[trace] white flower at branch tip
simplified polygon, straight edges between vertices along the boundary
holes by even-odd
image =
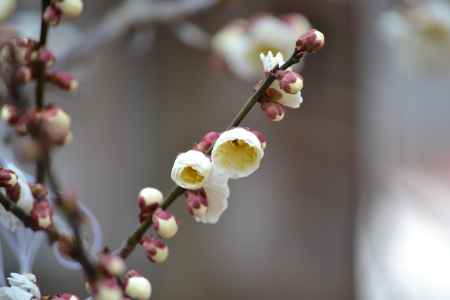
[[[226,131],[221,134],[214,145],[211,158],[212,158],[213,167],[225,175],[231,178],[236,178],[247,177],[259,168],[261,160],[264,155],[264,150],[260,141],[256,135],[247,129],[238,127]]]
[[[262,15],[251,18],[247,20],[237,20],[226,26],[213,37],[212,42],[212,48],[225,63],[228,68],[236,75],[245,80],[253,80],[259,77],[261,73],[261,68],[259,64],[259,57],[260,53],[266,53],[270,51],[273,53],[281,53],[286,57],[292,53],[295,48],[296,39],[312,27],[305,17],[299,14],[282,15],[280,18],[270,15]]]
[[[171,173],[171,177],[174,182],[182,188],[194,190],[202,188],[210,173],[212,169],[212,165],[210,159],[202,152],[195,150],[189,150],[189,151],[179,154],[176,159],[173,166]]]
[[[40,291],[36,283],[36,278],[33,274],[27,273],[25,274],[11,273],[8,278],[8,282],[11,287],[4,287],[0,288],[0,299],[5,300],[23,300],[40,299],[41,295]]]
[[[15,9],[17,5],[17,1],[15,0],[1,0],[0,3],[0,22],[5,20],[10,16],[11,16]]]

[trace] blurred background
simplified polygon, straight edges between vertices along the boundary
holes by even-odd
[[[90,50],[69,63],[80,82],[80,90],[71,96],[51,89],[46,99],[61,105],[73,119],[74,142],[55,155],[56,167],[66,187],[76,192],[97,217],[103,229],[105,243],[115,249],[136,225],[138,211],[136,203],[137,192],[144,186],[155,186],[168,193],[172,186],[169,171],[178,152],[188,149],[205,131],[223,129],[252,91],[255,81],[247,82],[215,68],[209,50],[191,46],[176,34],[179,22],[187,19],[212,35],[235,18],[246,18],[261,12],[280,14],[296,12],[305,15],[313,26],[325,33],[327,46],[319,53],[308,57],[301,73],[305,77],[304,102],[300,110],[289,110],[281,123],[271,123],[257,107],[244,124],[263,131],[268,138],[268,146],[262,167],[254,176],[231,183],[230,206],[217,225],[196,224],[186,211],[183,199],[172,210],[182,221],[179,234],[169,242],[170,259],[163,265],[150,264],[138,249],[127,263],[148,275],[154,290],[153,299],[195,298],[202,299],[348,299],[447,299],[450,295],[449,269],[450,251],[448,202],[450,165],[448,130],[450,106],[449,71],[450,50],[421,48],[415,31],[406,28],[405,22],[416,22],[409,10],[430,1],[273,0],[247,1],[232,0],[213,8],[164,22],[142,22],[118,34],[104,29],[103,33],[114,37],[98,45],[86,36],[120,1],[85,1],[85,13],[66,33],[53,35],[49,47],[83,45]],[[45,293],[68,291],[85,294],[80,273],[62,270],[46,246],[42,246],[34,270]],[[24,11],[38,12],[37,1],[22,0],[10,22],[36,33],[38,21]],[[16,271],[15,261],[7,258],[7,270]],[[437,48],[447,47],[439,42]]]

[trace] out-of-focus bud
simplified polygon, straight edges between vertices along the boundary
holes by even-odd
[[[46,9],[43,16],[44,19],[49,25],[54,26],[58,25],[60,23],[62,15],[62,11],[57,7],[53,4],[50,4]]]
[[[56,59],[53,53],[49,50],[45,48],[42,48],[32,53],[31,58],[34,61],[38,61],[45,65],[47,67],[49,67],[53,65]]]
[[[31,215],[33,225],[36,229],[45,230],[49,228],[53,224],[52,217],[52,210],[48,201],[36,201],[33,207]]]
[[[158,189],[149,187],[147,187],[142,189],[139,193],[138,200],[138,202],[141,212],[153,213],[162,203],[163,201],[163,195]]]
[[[174,215],[167,211],[161,210],[163,209],[157,209],[153,215],[153,227],[154,229],[161,238],[168,239],[172,238],[177,232],[178,230],[178,225]]]
[[[267,144],[267,140],[265,136],[262,132],[256,130],[250,129],[249,130],[256,135],[261,143],[262,147],[265,148],[266,148]]]
[[[279,81],[280,88],[285,92],[291,94],[296,94],[300,92],[303,88],[303,79],[300,75],[293,71],[283,71],[281,77]]]
[[[150,282],[145,277],[141,276],[137,271],[131,270],[125,276],[125,294],[133,299],[140,300],[147,300],[151,298],[152,288]]]
[[[33,74],[32,70],[29,66],[23,65],[18,68],[15,73],[15,79],[17,83],[24,84],[31,82],[33,78]]]
[[[189,213],[196,218],[199,218],[204,217],[208,209],[208,203],[206,194],[203,189],[202,190],[194,191],[187,191],[186,194],[186,203]]]
[[[267,117],[271,120],[275,122],[281,121],[284,117],[285,113],[283,106],[281,104],[273,102],[265,102],[261,104],[261,109],[265,112]]]
[[[60,108],[55,106],[49,106],[43,111],[36,114],[36,118],[41,118],[42,122],[42,128],[47,135],[47,137],[51,142],[59,145],[67,143],[67,138],[70,133],[70,129],[71,121],[70,116]]]
[[[147,253],[147,258],[154,263],[162,263],[166,261],[169,254],[169,250],[166,244],[161,240],[152,238],[148,236],[145,236],[141,242],[141,244],[146,251]]]
[[[15,45],[15,58],[19,64],[26,64],[30,62],[32,58],[32,56],[36,48],[38,48],[38,42],[32,39],[28,38],[16,38],[14,39]]]
[[[0,119],[4,122],[8,123],[9,124],[15,124],[18,120],[18,110],[15,106],[11,105],[4,105],[1,110],[0,113]]]
[[[0,168],[0,187],[9,188],[16,186],[18,183],[18,178],[16,174],[12,170],[3,168]]]
[[[323,48],[325,44],[325,40],[324,35],[323,33],[315,29],[311,29],[299,38],[296,43],[296,50],[299,52],[304,52],[313,53],[318,51]]]
[[[39,183],[35,184],[32,184],[31,187],[31,191],[34,198],[38,200],[42,200],[47,198],[48,192],[45,186]]]
[[[16,5],[16,0],[4,0],[0,1],[0,21],[2,21],[8,18],[13,12],[14,11],[17,4]]]
[[[75,295],[67,293],[60,293],[55,295],[50,298],[52,300],[80,300],[79,297],[78,297]]]
[[[203,136],[201,140],[196,144],[194,145],[193,149],[199,151],[206,153],[212,146],[220,135],[220,132],[211,131],[213,132],[209,132]]]
[[[121,288],[115,279],[104,279],[97,282],[95,294],[94,296],[95,300],[122,300],[123,296],[123,293]]]
[[[78,81],[70,74],[66,72],[57,71],[57,72],[53,71],[50,71],[46,72],[46,79],[49,81],[62,89],[69,91],[75,91],[78,87]]]
[[[102,254],[99,261],[99,265],[102,271],[109,275],[118,276],[124,273],[126,269],[126,265],[124,261],[121,257],[107,253],[103,253],[105,254]]]
[[[82,13],[83,9],[83,1],[81,0],[54,0],[54,5],[61,10],[62,14],[67,17],[74,18],[78,17]]]

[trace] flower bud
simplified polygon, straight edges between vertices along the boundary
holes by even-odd
[[[52,217],[52,211],[50,205],[48,201],[36,201],[33,207],[31,214],[33,225],[36,229],[45,230],[47,230],[53,224]]]
[[[289,94],[296,94],[300,92],[303,88],[303,79],[300,75],[295,72],[291,71],[284,71],[279,82],[280,88],[285,92]]]
[[[58,25],[60,23],[62,15],[62,11],[57,7],[53,4],[50,4],[46,9],[43,16],[45,23],[46,21],[49,25],[54,26]]]
[[[203,136],[199,143],[195,144],[193,148],[195,150],[197,150],[206,153],[212,146],[220,135],[220,134],[221,133],[212,131],[213,132],[209,132]]]
[[[153,220],[153,227],[154,229],[161,238],[168,239],[172,238],[177,232],[178,230],[178,225],[174,215],[167,211],[161,210],[163,209],[159,209],[154,212],[152,220]]]
[[[42,200],[47,198],[48,194],[48,192],[44,185],[38,183],[30,186],[33,197],[38,200]]]
[[[8,123],[9,124],[13,124],[17,122],[19,117],[18,113],[18,109],[15,106],[6,104],[6,105],[3,106],[0,112],[0,119],[4,122]]]
[[[162,263],[166,261],[169,254],[169,250],[167,246],[164,242],[163,240],[155,239],[148,236],[145,236],[141,242],[141,244],[146,251],[147,253],[147,258],[154,263]]]
[[[150,283],[145,277],[138,275],[137,271],[129,271],[126,276],[125,285],[125,291],[126,295],[136,300],[147,300],[151,298],[152,288]]]
[[[162,204],[163,200],[163,195],[158,189],[149,187],[147,187],[142,189],[139,193],[138,200],[138,202],[141,212],[145,212],[152,213]]]
[[[325,43],[325,39],[323,33],[315,29],[311,29],[299,38],[296,43],[296,50],[300,52],[304,52],[313,53],[318,51],[324,47]]]
[[[95,296],[94,295],[95,300],[122,300],[123,294],[121,287],[119,285],[115,279],[104,279],[98,282],[97,283],[96,287]]]
[[[174,182],[181,187],[193,190],[202,188],[212,170],[211,160],[202,152],[195,150],[189,150],[189,151],[179,154],[176,159],[173,166],[171,173],[171,177]]]
[[[59,293],[49,299],[54,300],[80,300],[79,297],[76,296],[72,294],[66,293]]]
[[[16,174],[12,170],[3,168],[0,168],[0,187],[9,188],[11,188],[17,185],[18,183],[18,178]]]
[[[29,67],[25,65],[19,67],[18,68],[15,73],[15,79],[17,83],[24,84],[28,83],[32,81],[33,77],[32,69]]]
[[[204,190],[200,190],[196,191],[187,191],[186,194],[186,203],[189,213],[196,218],[201,218],[205,216],[208,209],[208,203],[206,194]]]
[[[56,59],[53,53],[49,50],[45,48],[42,48],[32,53],[31,58],[34,61],[38,61],[42,63],[47,67],[49,67],[53,65]]]
[[[252,130],[248,129],[257,136],[263,148],[265,149],[267,145],[267,140],[265,136],[262,132],[256,130]]]
[[[68,139],[68,135],[70,134],[70,130],[71,120],[69,115],[61,109],[55,106],[50,106],[42,112],[38,113],[38,117],[41,117],[43,121],[42,127],[45,131],[49,140],[54,143],[59,145],[67,143]]]
[[[60,9],[63,15],[67,17],[74,18],[78,17],[82,13],[83,9],[83,1],[81,0],[55,0],[55,6]]]
[[[78,83],[76,79],[70,74],[65,72],[60,72],[48,71],[46,74],[46,79],[48,80],[52,83],[64,90],[69,91],[75,91],[78,87]]]
[[[261,109],[265,112],[267,117],[272,121],[276,122],[280,121],[284,118],[285,112],[283,107],[281,104],[273,102],[265,102],[261,104]]]
[[[121,257],[107,253],[105,253],[100,256],[99,265],[102,271],[109,275],[118,276],[124,273],[126,268],[126,265],[124,261]]]

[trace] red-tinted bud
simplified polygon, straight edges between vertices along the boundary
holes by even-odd
[[[150,282],[136,271],[135,270],[131,270],[126,273],[125,277],[124,288],[126,294],[133,299],[140,300],[147,300],[151,297],[152,289]]]
[[[195,150],[201,151],[206,153],[212,146],[220,135],[220,133],[219,132],[211,131],[213,132],[209,132],[203,136],[199,143],[195,144],[193,148]]]
[[[79,297],[76,296],[72,294],[66,293],[60,293],[53,296],[49,299],[54,300],[80,300]]]
[[[122,300],[123,298],[123,293],[122,289],[115,278],[109,278],[108,279],[104,279],[97,282],[96,287],[94,292],[94,296],[95,300]]]
[[[16,107],[12,105],[4,105],[1,110],[0,113],[0,119],[5,122],[12,125],[16,123],[18,121],[19,117],[19,113],[17,107]]]
[[[48,201],[36,201],[33,207],[31,215],[33,225],[35,229],[44,230],[48,229],[53,224],[52,215],[52,210]]]
[[[42,63],[46,66],[49,67],[53,65],[55,61],[55,57],[53,53],[49,50],[45,48],[41,48],[33,53],[31,57],[33,61],[38,61]]]
[[[275,122],[281,121],[284,117],[285,113],[283,106],[281,104],[273,102],[265,102],[261,104],[261,109],[265,112],[267,117],[271,120]]]
[[[78,87],[78,83],[76,79],[70,74],[66,72],[61,72],[50,71],[46,72],[46,79],[49,80],[49,81],[62,89],[69,91],[75,91]]]
[[[167,239],[171,238],[177,233],[178,229],[178,225],[174,215],[167,211],[161,210],[163,209],[159,209],[154,212],[152,219],[153,221],[153,227],[154,229],[160,237]]]
[[[126,268],[126,265],[124,261],[121,257],[107,253],[105,253],[100,256],[99,262],[99,266],[102,271],[107,275],[118,276],[124,273]]]
[[[48,192],[45,186],[39,183],[38,183],[30,186],[33,197],[37,200],[43,200],[47,198],[48,194]]]
[[[295,72],[291,71],[284,71],[279,81],[280,88],[285,92],[291,94],[296,94],[300,92],[302,90],[303,86],[303,80],[302,76],[301,76]]]
[[[267,144],[267,140],[265,136],[262,132],[255,130],[249,130],[257,136],[263,148],[266,148]]]
[[[62,17],[62,13],[60,9],[53,4],[50,4],[46,9],[43,16],[44,19],[49,25],[54,26],[58,25],[60,22]]]
[[[163,241],[159,239],[155,239],[148,236],[145,236],[141,242],[141,244],[146,251],[147,255],[147,258],[154,263],[162,263],[166,261],[169,254],[169,251],[167,246]]]
[[[208,203],[206,194],[202,188],[201,190],[195,191],[187,191],[186,194],[186,202],[187,208],[190,214],[195,217],[198,218],[204,217],[208,209]]]
[[[325,43],[325,39],[323,33],[315,29],[311,29],[299,38],[296,43],[296,50],[299,52],[304,52],[313,53],[318,51],[324,47]]]

